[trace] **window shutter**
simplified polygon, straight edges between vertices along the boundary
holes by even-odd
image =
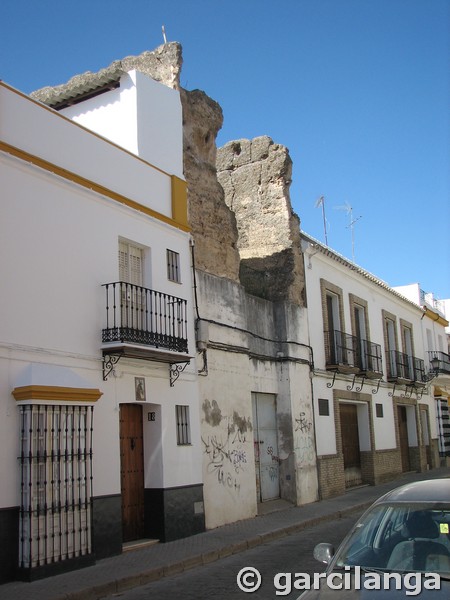
[[[118,256],[119,266],[119,280],[139,286],[143,286],[143,252],[141,248],[125,242],[120,241],[119,244]]]

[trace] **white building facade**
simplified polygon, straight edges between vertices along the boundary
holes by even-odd
[[[429,374],[422,337],[423,309],[406,298],[375,277],[302,232],[302,244],[304,252],[310,340],[314,353],[314,406],[320,494],[323,498],[343,493],[347,488],[363,484],[376,484],[396,477],[403,472],[433,468],[439,464],[435,403],[427,381]]]
[[[425,350],[425,359],[426,367],[430,375],[430,392],[435,401],[436,410],[439,456],[442,465],[450,464],[450,356],[448,350],[448,335],[447,331],[449,326],[448,316],[450,312],[448,301],[439,300],[431,293],[425,292],[418,282],[410,285],[395,287],[395,289],[416,304],[422,307],[424,314],[422,321],[422,337]]]
[[[171,540],[204,530],[202,467],[190,249],[185,183],[182,172],[182,120],[179,93],[135,71],[115,74],[106,82],[99,80],[88,90],[70,90],[71,108],[59,113],[0,82],[0,175],[2,190],[1,234],[2,316],[0,327],[0,427],[1,460],[0,523],[0,581],[44,576],[122,551],[123,544],[145,539]],[[89,118],[94,112],[100,128],[94,134]]]

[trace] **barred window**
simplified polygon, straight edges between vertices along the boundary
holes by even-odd
[[[93,407],[84,406],[34,405],[21,405],[21,453],[20,457],[21,475],[20,542],[20,568],[31,568],[86,555],[91,553],[92,444],[92,421]]]
[[[318,399],[319,415],[322,416],[328,416],[330,415],[329,404],[329,400],[327,399],[320,398]]]
[[[177,445],[190,445],[191,443],[190,425],[189,412],[189,406],[181,405],[176,405],[176,419],[177,441]]]
[[[175,282],[180,283],[181,281],[180,274],[179,253],[175,252],[171,250],[167,249],[167,275],[169,280]]]

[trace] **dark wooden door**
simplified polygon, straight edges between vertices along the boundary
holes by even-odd
[[[343,452],[345,480],[346,487],[351,487],[362,483],[361,472],[361,464],[359,440],[358,420],[357,415],[357,406],[353,404],[348,404],[340,403],[340,413],[342,444]]]
[[[408,438],[407,419],[407,411],[406,406],[398,406],[397,409],[398,413],[399,435],[399,441],[401,456],[402,471],[405,472],[410,471],[409,444]]]
[[[120,404],[120,439],[121,473],[122,518],[123,542],[139,539],[144,536],[144,478],[143,455],[143,431],[142,406],[134,404]]]

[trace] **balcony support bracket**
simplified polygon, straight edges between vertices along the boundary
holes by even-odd
[[[418,400],[421,400],[424,393],[425,387],[422,387],[420,390],[420,391],[416,389],[417,397]],[[419,395],[420,392],[420,397]]]
[[[361,392],[363,388],[365,380],[365,375],[362,375],[361,383],[360,385],[356,387],[356,392]]]
[[[395,382],[393,388],[392,392],[388,392],[388,396],[390,397],[394,397],[395,396],[396,384]]]
[[[123,354],[103,354],[103,363],[102,367],[103,373],[103,381],[107,381],[108,377],[114,370],[115,366],[119,361],[122,355]]]
[[[332,382],[327,382],[327,388],[332,388],[334,385],[337,373],[337,370],[334,370],[333,378]]]
[[[414,385],[406,385],[405,388],[405,394],[402,394],[402,398],[403,397],[407,399],[411,398],[414,389]]]
[[[335,381],[336,381],[337,370],[336,368],[333,372],[333,381],[327,383],[327,387],[333,387]]]
[[[175,382],[177,381],[180,375],[185,369],[190,362],[191,361],[187,361],[187,362],[180,364],[181,363],[171,364],[169,365],[170,383],[170,387],[174,387]]]
[[[351,385],[347,385],[347,389],[348,391],[352,391],[354,387],[357,375],[358,374],[354,374],[352,383]]]
[[[382,378],[378,379],[378,383],[376,388],[374,389],[372,389],[372,394],[375,395],[378,393],[380,387],[381,379]]]

